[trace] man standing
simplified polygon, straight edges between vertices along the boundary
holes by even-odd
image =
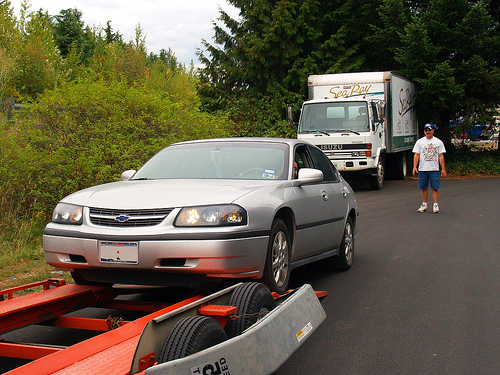
[[[419,187],[422,197],[422,203],[417,212],[425,212],[428,208],[427,202],[428,196],[428,190],[429,182],[432,190],[433,203],[433,213],[439,213],[439,207],[438,202],[439,198],[440,178],[439,167],[441,164],[441,176],[446,177],[444,154],[446,151],[443,142],[434,136],[434,130],[437,129],[436,125],[428,123],[424,125],[425,136],[419,139],[413,148],[414,156],[413,176],[418,172],[419,180]]]

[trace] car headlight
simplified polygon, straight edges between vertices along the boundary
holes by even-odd
[[[64,224],[79,225],[83,224],[83,207],[75,205],[64,203],[59,203],[54,210],[52,217],[52,222]]]
[[[239,206],[230,204],[228,205],[219,205],[207,206],[189,207],[183,208],[178,215],[175,221],[175,226],[221,226],[242,225],[246,225],[247,221],[247,215],[245,210]]]

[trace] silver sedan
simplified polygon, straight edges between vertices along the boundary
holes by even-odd
[[[46,261],[57,268],[71,271],[74,281],[81,284],[96,284],[191,285],[210,278],[259,279],[277,293],[284,293],[288,287],[291,269],[323,258],[338,270],[348,270],[352,264],[356,231],[357,205],[353,191],[324,154],[316,146],[294,139],[250,138],[232,138],[183,142],[166,147],[136,171],[123,171],[121,181],[91,187],[67,196],[56,206],[51,221],[44,230],[43,243]]]

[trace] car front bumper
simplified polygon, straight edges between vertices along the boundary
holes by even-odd
[[[217,239],[215,235],[209,236],[205,239],[201,238],[185,239],[175,239],[176,236],[167,236],[163,238],[144,237],[140,239],[129,237],[118,241],[115,237],[87,238],[83,236],[66,236],[53,230],[47,230],[42,239],[46,262],[59,269],[72,270],[118,271],[122,274],[127,272],[141,274],[145,271],[155,274],[160,278],[165,274],[172,274],[201,275],[209,277],[226,278],[262,278],[268,243],[268,234],[263,233],[246,236],[239,234],[230,235]],[[135,264],[111,262],[101,260],[102,246],[103,241],[112,241],[119,244],[132,241],[137,244],[137,260]]]

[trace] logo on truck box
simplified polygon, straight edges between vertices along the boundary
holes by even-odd
[[[358,96],[363,95],[363,98],[365,98],[369,91],[372,85],[360,85],[356,84],[356,85],[335,86],[330,89],[330,93],[334,95],[334,98],[347,98],[353,96]]]

